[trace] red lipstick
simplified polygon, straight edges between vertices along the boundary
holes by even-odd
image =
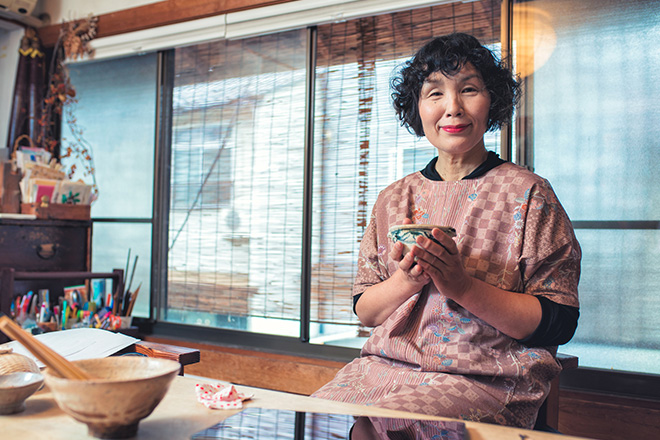
[[[469,125],[470,124],[461,124],[459,125],[450,125],[442,126],[442,130],[452,134],[459,133],[465,130]]]

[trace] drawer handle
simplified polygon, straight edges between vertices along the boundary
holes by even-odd
[[[56,255],[58,246],[57,244],[41,244],[37,246],[37,255],[41,258],[47,260],[52,258]]]

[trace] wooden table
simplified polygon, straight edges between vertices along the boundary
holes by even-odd
[[[151,439],[155,440],[172,439],[182,440],[189,439],[192,434],[211,426],[238,412],[237,410],[209,410],[197,401],[194,388],[196,383],[218,383],[217,381],[193,376],[177,376],[163,400],[150,416],[140,422],[136,439]],[[22,413],[0,416],[0,427],[3,439],[26,439],[55,440],[90,439],[85,425],[76,421],[61,411],[53,399],[49,390],[45,388],[26,400],[26,410]],[[299,395],[248,387],[236,386],[240,392],[254,394],[252,400],[245,402],[247,407],[253,407],[327,413],[410,418],[412,413],[335,402]],[[470,440],[577,440],[578,438],[547,433],[473,422],[466,422]],[[449,420],[435,417],[417,415],[412,418],[434,420]]]

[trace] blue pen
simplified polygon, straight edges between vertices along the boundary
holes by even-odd
[[[61,328],[62,330],[66,329],[66,325],[68,309],[68,304],[67,300],[63,300],[62,313],[61,324]]]

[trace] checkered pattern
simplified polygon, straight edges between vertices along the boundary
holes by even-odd
[[[382,324],[374,329],[359,358],[340,371],[335,379],[314,394],[319,397],[438,415],[528,427],[533,425],[537,410],[549,387],[549,382],[560,370],[550,351],[543,349],[527,349],[445,297],[430,284],[400,307]],[[389,259],[391,243],[387,237],[388,228],[410,217],[416,223],[454,226],[458,234],[455,239],[466,269],[470,275],[506,290],[546,296],[556,302],[576,306],[580,251],[569,221],[548,182],[516,164],[504,163],[478,179],[453,182],[429,181],[416,172],[391,185],[380,194],[361,245],[354,294],[389,277],[398,268],[398,263]]]

